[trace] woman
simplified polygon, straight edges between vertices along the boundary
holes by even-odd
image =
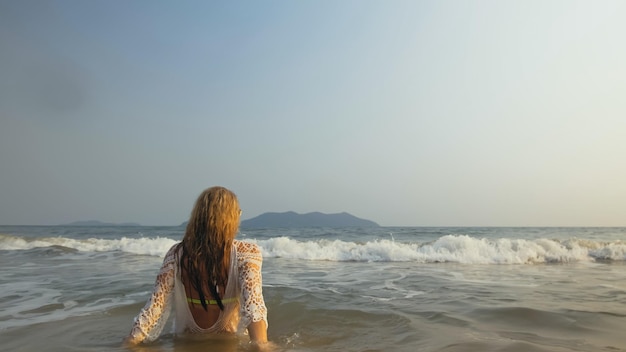
[[[251,342],[259,344],[267,344],[267,312],[262,293],[262,279],[261,275],[262,257],[259,247],[255,244],[234,240],[238,229],[241,211],[235,194],[223,187],[213,187],[204,191],[198,198],[194,207],[182,241],[171,248],[166,255],[156,281],[151,297],[135,319],[130,335],[124,340],[127,345],[133,345],[145,341],[153,341],[159,336],[167,320],[172,304],[175,309],[174,332],[178,334],[191,333],[228,333],[232,334],[247,329]]]

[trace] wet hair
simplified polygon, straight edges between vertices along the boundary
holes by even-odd
[[[211,187],[202,192],[199,196],[193,209],[182,241],[179,245],[182,249],[180,253],[180,265],[181,271],[187,278],[192,287],[198,292],[203,309],[208,310],[205,296],[206,288],[217,302],[220,309],[224,309],[218,290],[224,292],[228,279],[228,272],[232,245],[239,226],[240,209],[236,194],[223,187]]]

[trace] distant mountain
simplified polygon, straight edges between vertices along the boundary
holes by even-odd
[[[241,221],[241,227],[245,228],[300,227],[378,227],[379,225],[372,221],[359,218],[345,212],[333,214],[326,214],[318,212],[313,212],[305,214],[299,214],[292,211],[280,213],[272,212],[265,213],[251,219]]]
[[[67,224],[61,225],[62,226],[83,226],[87,227],[108,226],[141,226],[140,224],[134,223],[108,223],[95,220],[90,220],[88,221],[78,221]]]

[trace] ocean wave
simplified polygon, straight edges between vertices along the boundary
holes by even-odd
[[[282,258],[315,261],[399,262],[438,263],[449,262],[465,264],[519,264],[609,261],[626,261],[626,242],[620,240],[610,241],[599,241],[583,239],[570,239],[561,241],[553,239],[494,239],[476,238],[465,235],[445,235],[434,241],[426,243],[405,243],[387,239],[356,242],[337,240],[300,240],[289,237],[278,237],[267,239],[247,239],[261,246],[265,258]],[[82,252],[99,252],[118,251],[141,255],[164,256],[168,249],[178,241],[161,237],[106,239],[75,239],[59,237],[28,239],[7,235],[0,235],[0,250],[24,250],[46,247],[61,247]]]
[[[357,261],[380,262],[409,261],[423,263],[432,263],[451,262],[465,264],[515,264],[560,263],[603,260],[626,261],[626,243],[622,241],[603,242],[587,240],[572,239],[565,241],[546,239],[529,240],[523,239],[495,239],[475,238],[464,235],[447,235],[429,243],[403,243],[390,240],[378,240],[360,243],[337,240],[300,241],[287,237],[280,237],[257,241],[262,248],[265,257],[312,260],[341,261]]]
[[[123,237],[118,239],[100,239],[96,238],[82,239],[75,239],[62,237],[32,238],[24,238],[0,234],[0,250],[25,250],[48,247],[62,247],[75,250],[82,252],[101,252],[118,251],[141,255],[160,256],[164,256],[167,250],[178,241],[167,238],[160,237],[132,238]]]

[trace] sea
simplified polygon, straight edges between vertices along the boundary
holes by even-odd
[[[508,351],[512,352],[555,351],[626,351],[626,228],[373,227],[369,228],[273,228],[241,229],[237,239],[258,243],[263,252],[263,291],[268,310],[270,349],[274,351]],[[148,227],[0,226],[0,351],[127,351],[121,340],[129,333],[133,319],[149,297],[157,273],[167,249],[182,239],[184,227]],[[201,338],[192,340],[176,337],[167,328],[157,341],[132,349],[138,351],[254,351],[256,347],[243,337],[232,339]]]

